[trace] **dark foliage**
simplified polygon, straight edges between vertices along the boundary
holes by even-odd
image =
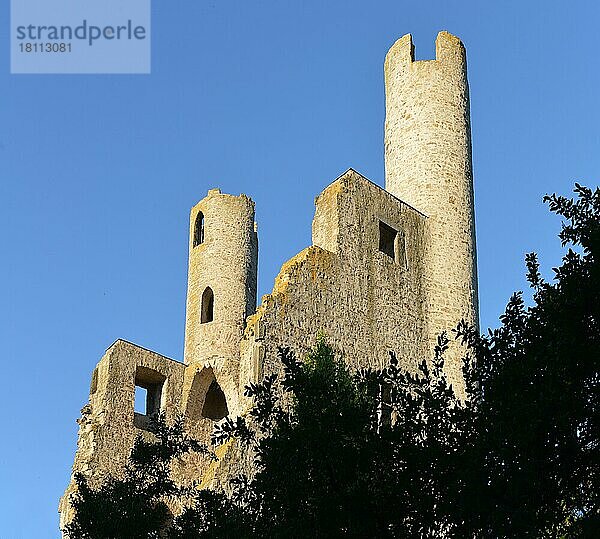
[[[488,537],[599,537],[599,449],[600,271],[600,189],[594,191],[576,184],[577,199],[572,200],[554,195],[545,197],[550,209],[566,219],[559,236],[563,246],[570,245],[560,267],[554,269],[554,280],[551,284],[541,277],[536,254],[527,255],[528,280],[534,291],[534,305],[526,308],[520,293],[513,295],[501,320],[502,326],[482,337],[462,325],[459,334],[478,360],[470,376],[478,383],[471,399],[476,405],[475,424],[477,435],[474,458],[479,462],[481,484],[487,487],[473,501],[470,527]]]

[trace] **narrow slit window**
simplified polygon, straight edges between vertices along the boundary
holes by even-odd
[[[395,251],[396,238],[398,233],[395,229],[384,223],[385,222],[379,221],[379,251],[387,255],[394,260],[396,260]]]
[[[204,220],[204,216],[202,212],[199,212],[196,217],[194,229],[194,237],[193,246],[196,247],[204,242],[205,224]]]
[[[201,314],[201,323],[205,323],[212,322],[214,318],[214,295],[212,289],[208,286],[204,291],[202,295]]]

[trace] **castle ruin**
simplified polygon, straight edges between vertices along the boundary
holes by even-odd
[[[284,264],[276,278],[273,289],[256,308],[258,248],[253,201],[245,195],[231,196],[214,189],[190,210],[189,259],[184,358],[182,363],[120,339],[110,346],[93,371],[89,401],[82,410],[74,469],[96,479],[122,471],[136,436],[147,430],[148,416],[162,409],[169,419],[183,412],[188,432],[207,444],[215,421],[244,413],[252,403],[243,395],[244,386],[277,369],[277,347],[288,346],[302,358],[321,331],[351,367],[384,367],[395,350],[402,366],[410,370],[432,355],[438,333],[452,329],[461,319],[478,324],[478,308],[469,100],[465,47],[457,37],[442,31],[436,38],[436,60],[415,61],[411,35],[405,35],[392,46],[385,60],[386,117],[385,122],[385,190],[351,169],[327,186],[316,199],[311,245]],[[232,449],[221,447],[217,463],[194,462],[179,471],[181,481],[199,480],[209,488],[225,482],[239,455]],[[451,347],[446,359],[447,374],[459,395],[463,390],[459,350]],[[74,487],[73,478],[60,503],[61,527],[72,517],[68,497]],[[146,414],[134,412],[136,386],[146,391]]]

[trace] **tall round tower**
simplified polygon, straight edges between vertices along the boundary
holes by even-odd
[[[431,352],[438,334],[454,327],[462,319],[478,324],[478,309],[471,144],[469,95],[465,49],[459,38],[441,31],[436,38],[436,60],[415,61],[411,34],[406,35],[397,41],[388,52],[385,62],[386,112],[385,139],[386,190],[427,215],[424,261],[425,308]],[[448,372],[455,383],[461,386],[460,366],[455,351],[448,355]]]
[[[190,219],[189,259],[184,361],[189,365],[195,363],[209,363],[212,358],[220,358],[221,362],[232,359],[239,360],[239,345],[243,334],[246,317],[253,313],[256,307],[258,244],[254,220],[254,202],[245,195],[235,196],[220,193],[219,188],[208,191],[208,196],[192,208]]]

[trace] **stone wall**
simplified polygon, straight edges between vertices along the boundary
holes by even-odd
[[[97,484],[108,474],[119,476],[129,455],[136,436],[145,433],[143,427],[145,418],[139,414],[134,414],[135,385],[160,386],[158,407],[165,412],[168,420],[172,420],[179,411],[185,366],[181,363],[123,340],[119,339],[108,349],[93,371],[89,400],[82,410],[82,416],[78,421],[79,427],[78,444],[73,471],[83,473],[91,479],[92,484]],[[72,517],[67,498],[75,487],[73,477],[60,503],[61,527]]]
[[[313,245],[285,263],[276,279],[273,292],[264,297],[256,315],[250,318],[245,340],[242,344],[242,357],[246,357],[246,378],[251,380],[256,373],[272,370],[278,346],[290,346],[301,357],[312,347],[319,333],[323,333],[334,348],[354,367],[381,367],[389,362],[389,351],[395,351],[405,366],[412,369],[425,352],[425,343],[422,282],[422,254],[425,217],[353,170],[349,170],[325,189],[316,199],[316,211],[313,223]],[[399,233],[394,258],[379,250],[380,222],[385,223]],[[248,353],[250,347],[262,349],[259,353]],[[257,358],[262,358],[262,365],[255,365]],[[247,381],[241,378],[240,387]]]

